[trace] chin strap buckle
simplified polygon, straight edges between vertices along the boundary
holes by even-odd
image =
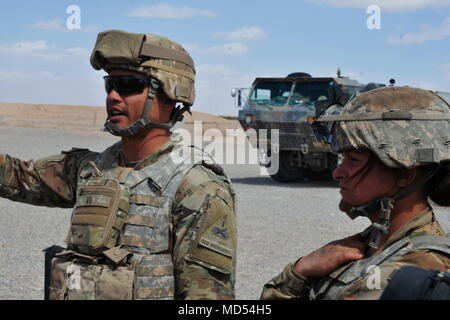
[[[392,209],[393,209],[394,201],[393,199],[387,197],[383,197],[380,200],[381,209],[380,207],[380,219],[378,223],[376,222],[371,225],[363,234],[363,238],[364,237],[368,236],[366,243],[366,247],[370,248],[377,249],[379,245],[381,235],[387,235],[389,231],[389,221]]]

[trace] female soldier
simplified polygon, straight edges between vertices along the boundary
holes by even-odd
[[[340,115],[323,117],[322,121],[335,121],[332,135],[334,148],[344,155],[343,161],[332,175],[338,180],[342,199],[339,208],[351,217],[367,216],[373,224],[363,232],[350,237],[332,242],[288,265],[283,272],[265,285],[262,294],[261,299],[378,299],[394,272],[402,266],[411,265],[423,268],[450,271],[450,242],[434,216],[427,197],[439,205],[450,206],[450,113],[450,103],[433,92],[407,87],[385,87],[361,94],[348,103]]]

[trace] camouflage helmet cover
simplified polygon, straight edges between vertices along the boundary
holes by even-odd
[[[338,116],[334,134],[337,146],[340,151],[352,149],[370,149],[386,166],[394,168],[408,168],[450,160],[450,104],[434,92],[410,87],[384,87],[361,94],[349,102]],[[339,121],[339,117],[348,121],[343,120]]]
[[[178,102],[182,102],[189,107],[194,103],[195,95],[195,69],[193,60],[185,49],[180,45],[173,41],[166,38],[150,34],[138,34],[115,30],[110,30],[99,33],[90,61],[94,69],[98,70],[103,69],[108,73],[113,69],[125,69],[140,72],[157,79],[161,82],[162,88],[168,97],[173,100]]]

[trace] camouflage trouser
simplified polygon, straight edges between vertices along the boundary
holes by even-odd
[[[114,267],[106,265],[87,264],[78,262],[74,262],[61,258],[54,258],[52,262],[52,269],[50,281],[49,295],[49,299],[54,300],[103,300],[108,299],[121,300],[129,300],[133,299],[133,293],[134,271],[127,267],[122,266]]]

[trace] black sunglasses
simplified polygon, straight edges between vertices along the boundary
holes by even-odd
[[[108,95],[113,89],[122,96],[142,93],[146,87],[149,87],[151,83],[149,79],[139,77],[131,75],[118,75],[114,76],[104,76],[105,89]]]

